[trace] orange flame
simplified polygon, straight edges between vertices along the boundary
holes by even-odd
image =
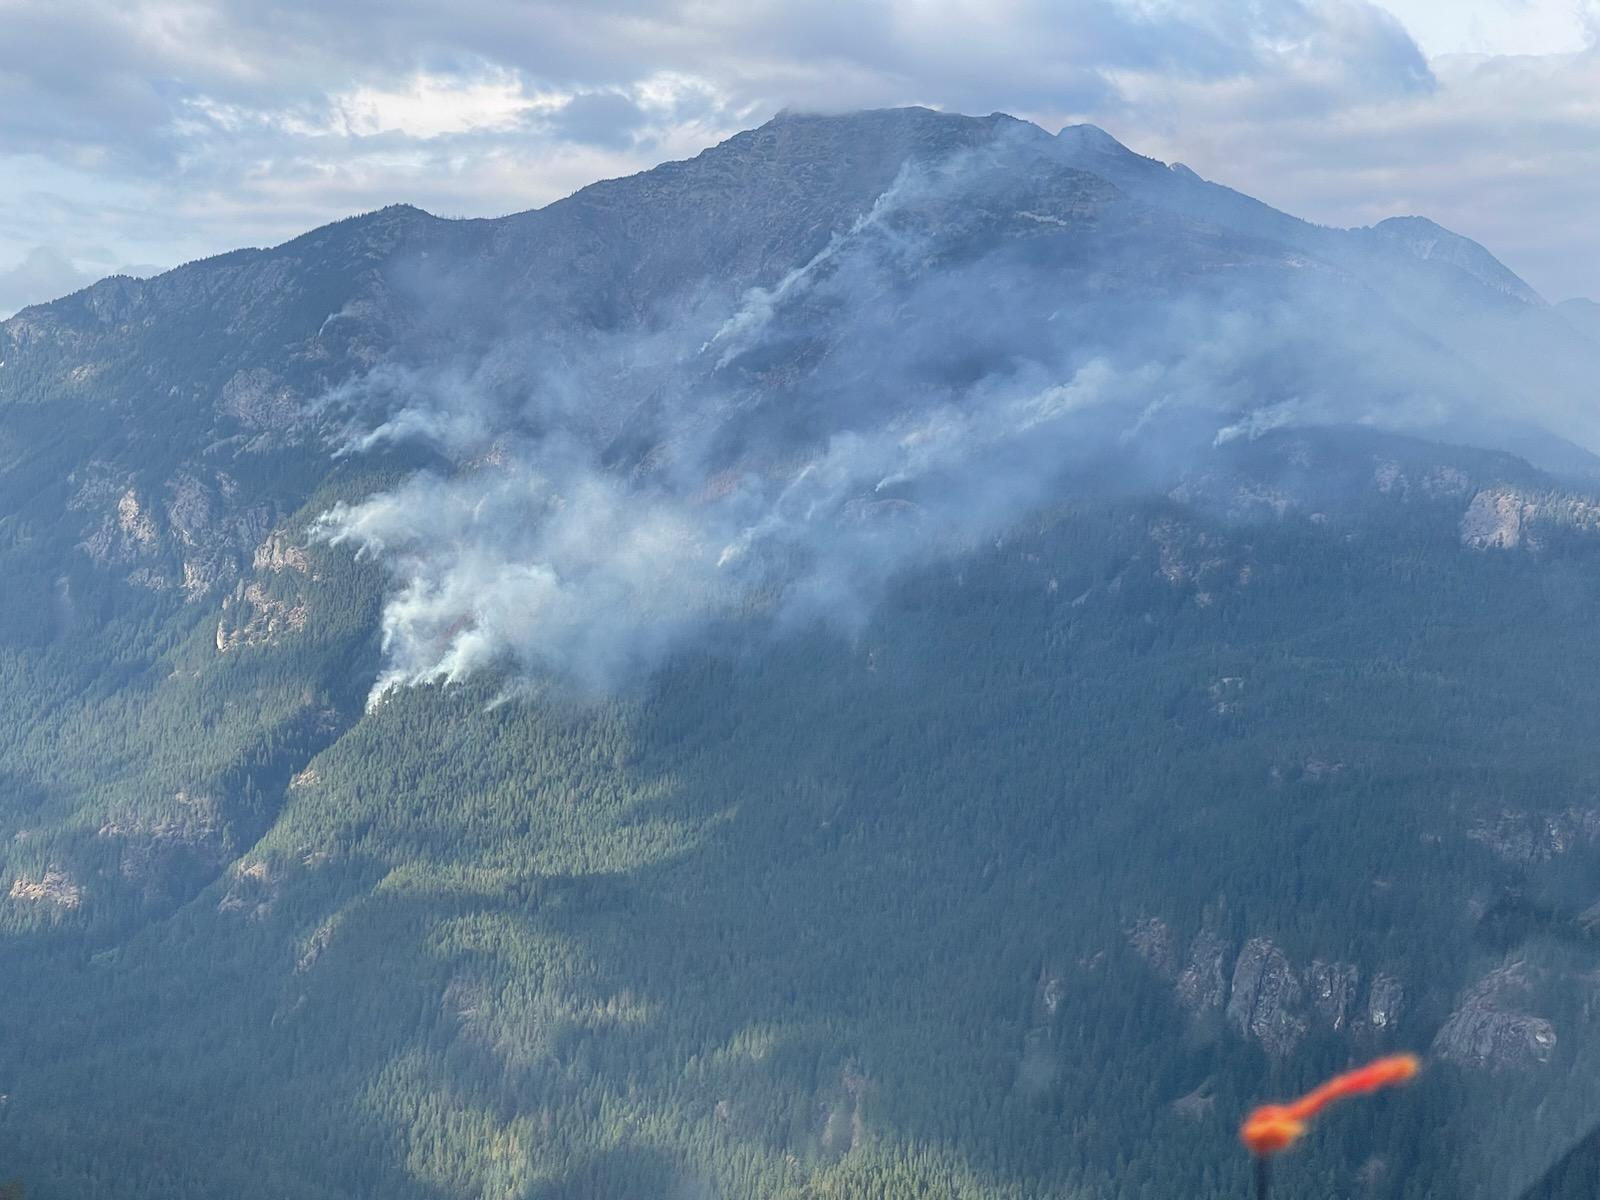
[[[1345,1097],[1369,1093],[1385,1087],[1407,1082],[1418,1073],[1421,1064],[1415,1055],[1404,1054],[1379,1059],[1363,1067],[1334,1077],[1299,1099],[1287,1104],[1261,1106],[1251,1112],[1240,1129],[1240,1137],[1251,1153],[1259,1157],[1266,1157],[1286,1149],[1304,1135],[1309,1121],[1331,1102]]]

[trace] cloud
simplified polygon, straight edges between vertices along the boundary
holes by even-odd
[[[451,215],[492,215],[547,203],[588,182],[691,154],[787,106],[831,109],[916,102],[975,112],[1001,109],[1044,119],[1087,114],[1107,119],[1126,109],[1123,78],[1152,73],[1201,83],[1270,78],[1289,90],[1308,64],[1330,62],[1376,97],[1427,87],[1427,70],[1400,26],[1361,0],[1270,0],[1245,6],[1187,0],[869,0],[853,6],[773,0],[477,0],[331,4],[286,0],[267,6],[236,0],[8,0],[0,70],[0,255],[24,249],[8,221],[45,161],[63,200],[90,209],[107,190],[128,191],[147,213],[166,215],[155,239],[119,248],[124,258],[168,260],[283,239],[324,220],[402,200]],[[82,235],[82,228],[34,238],[59,243]]]
[[[428,140],[454,134],[507,133],[523,129],[534,116],[562,109],[568,102],[559,94],[531,92],[515,72],[487,65],[472,75],[418,71],[384,86],[362,85],[328,95],[326,110],[318,114],[222,108],[203,96],[191,101],[198,113],[227,132],[237,132],[249,122],[310,138],[325,136],[355,139],[397,135],[410,139]]]
[[[79,269],[69,257],[53,247],[39,246],[29,251],[18,264],[8,270],[0,269],[0,315],[8,314],[29,304],[65,295],[93,282],[93,277]]]
[[[1480,241],[1552,299],[1600,291],[1600,232],[1585,215],[1600,210],[1600,51],[1539,57],[1454,57],[1433,62],[1435,87],[1376,101],[1351,80],[1313,104],[1305,89],[1288,96],[1278,84],[1255,78],[1219,83],[1173,81],[1151,77],[1124,81],[1129,100],[1122,134],[1155,156],[1182,160],[1200,172],[1299,215],[1329,224],[1364,225],[1395,215],[1421,214]]]
[[[325,113],[355,106],[381,130],[398,127],[380,114],[436,98],[447,111],[515,108],[522,93],[630,95],[662,72],[702,80],[734,115],[767,112],[783,104],[852,106],[925,100],[960,109],[1081,110],[1115,97],[1117,71],[1152,71],[1183,78],[1216,79],[1279,73],[1313,53],[1346,64],[1382,94],[1427,72],[1400,25],[1361,0],[1275,0],[1246,6],[1179,0],[872,0],[848,7],[774,0],[616,0],[576,3],[463,0],[454,4],[332,5],[290,0],[267,7],[241,1],[195,4],[174,0],[11,0],[0,68],[19,102],[0,113],[7,146],[65,153],[86,147],[165,170],[183,155],[186,107],[292,115],[316,129]]]
[[[1463,53],[1499,56],[1536,56],[1573,53],[1593,46],[1600,17],[1600,5],[1593,0],[1386,0],[1386,5],[1405,23],[1426,53],[1433,57]]]
[[[645,109],[633,98],[619,91],[582,92],[568,99],[553,116],[550,123],[552,130],[563,139],[610,148],[625,148],[630,144],[634,135],[649,119]]]
[[[0,268],[0,319],[30,305],[61,298],[111,274],[130,275],[143,278],[159,273],[160,267],[149,264],[121,262],[113,251],[102,245],[91,244],[65,248],[54,246],[34,246],[22,255],[16,265],[8,269]]]
[[[1133,145],[1323,222],[1345,226],[1418,211],[1485,243],[1551,297],[1600,291],[1600,228],[1587,218],[1597,201],[1596,0],[1391,0],[1403,21],[1366,0],[1266,0],[1244,5],[1195,0],[873,0],[850,6],[782,0],[404,0],[395,4],[225,0],[7,0],[0,57],[0,261],[93,236],[113,241],[117,261],[177,262],[241,245],[273,243],[348,213],[403,200],[445,215],[494,215],[546,204],[590,182],[689,155],[788,106],[824,110],[915,103],[979,113],[1003,110],[1049,125],[1092,119]]]

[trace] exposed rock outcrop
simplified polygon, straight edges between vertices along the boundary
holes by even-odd
[[[267,435],[282,435],[294,431],[306,417],[306,407],[290,386],[271,370],[258,367],[237,371],[223,386],[218,407],[221,412],[237,421],[243,428]],[[282,437],[262,436],[248,446],[254,451],[282,444]]]
[[[1360,978],[1359,970],[1353,964],[1315,960],[1305,973],[1305,982],[1312,1006],[1317,1016],[1335,1032],[1343,1031],[1355,1000]]]
[[[239,583],[232,595],[224,599],[214,644],[219,653],[226,653],[242,646],[270,645],[278,643],[284,636],[305,629],[310,611],[303,599],[290,600],[272,596],[261,582]]]
[[[1047,966],[1042,968],[1036,984],[1033,1015],[1035,1023],[1046,1023],[1055,1016],[1066,993],[1066,986],[1060,974]]]
[[[217,912],[222,914],[237,913],[252,921],[264,920],[270,914],[279,894],[281,882],[264,862],[256,862],[246,865],[236,864],[232,872],[229,887],[217,905]]]
[[[1336,1034],[1382,1036],[1393,1030],[1400,1018],[1406,996],[1400,981],[1391,975],[1378,973],[1362,993],[1362,970],[1354,963],[1316,957],[1302,970],[1269,937],[1253,936],[1237,951],[1216,932],[1204,928],[1192,941],[1180,968],[1169,925],[1157,917],[1145,917],[1123,930],[1131,947],[1159,978],[1171,980],[1177,1003],[1197,1018],[1219,1011],[1242,1036],[1259,1042],[1273,1057],[1290,1055],[1314,1026]]]
[[[1159,975],[1164,978],[1172,978],[1176,972],[1176,958],[1170,928],[1158,918],[1151,917],[1140,920],[1125,931],[1130,944],[1139,957]]]
[[[1269,1054],[1281,1057],[1292,1053],[1308,1029],[1308,1022],[1301,1011],[1303,992],[1302,984],[1286,956],[1267,938],[1257,937],[1245,942],[1236,961],[1226,1013],[1228,1020],[1240,1033],[1260,1041]]]
[[[270,534],[256,549],[253,556],[252,566],[255,571],[268,571],[276,574],[291,570],[304,575],[309,575],[309,563],[305,549],[292,541],[285,530],[277,530]]]
[[[97,525],[80,545],[93,561],[102,566],[128,566],[146,560],[159,549],[160,532],[149,505],[136,489],[130,486],[121,489],[110,502]],[[85,485],[78,495],[97,498],[101,489],[97,486]]]
[[[1387,1031],[1397,1025],[1403,1012],[1405,1001],[1405,992],[1401,982],[1392,975],[1380,974],[1373,979],[1369,990],[1367,1004],[1363,1020],[1366,1028],[1375,1032]]]
[[[1179,1003],[1188,1011],[1198,1016],[1221,1009],[1227,996],[1225,972],[1229,949],[1220,936],[1209,930],[1203,930],[1193,939],[1185,965],[1176,980],[1176,992]]]
[[[1519,545],[1522,537],[1523,503],[1516,493],[1504,490],[1478,492],[1473,498],[1461,520],[1460,529],[1463,544],[1476,549],[1512,549]]]
[[[1479,550],[1528,548],[1539,549],[1541,533],[1562,528],[1590,531],[1600,530],[1600,505],[1584,497],[1568,494],[1535,495],[1506,485],[1482,490],[1474,495],[1460,521],[1460,537],[1463,545]]]
[[[188,599],[196,599],[214,587],[238,577],[246,548],[256,545],[270,528],[273,514],[269,505],[237,506],[231,495],[237,490],[231,478],[219,472],[212,481],[204,481],[193,473],[181,472],[167,481],[166,521],[183,557],[183,589]]]
[[[59,909],[72,910],[80,906],[83,899],[83,890],[62,867],[53,865],[48,867],[37,877],[18,875],[11,884],[8,895],[11,900],[48,905]]]
[[[274,521],[274,509],[269,503],[242,504],[237,482],[221,471],[180,470],[157,489],[147,488],[131,474],[96,459],[73,473],[76,488],[67,510],[87,514],[78,546],[98,567],[123,569],[129,584],[158,591],[180,588],[189,600],[197,599],[218,585],[238,577],[248,551],[262,540]]]
[[[1470,989],[1434,1038],[1432,1053],[1437,1058],[1463,1066],[1499,1070],[1535,1067],[1549,1062],[1557,1043],[1556,1029],[1549,1020],[1529,1014],[1518,1007],[1532,991],[1527,968],[1520,962],[1491,972]]]

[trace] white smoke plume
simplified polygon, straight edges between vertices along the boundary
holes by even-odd
[[[503,339],[470,361],[378,370],[328,399],[349,456],[405,440],[423,441],[452,464],[322,518],[321,535],[386,562],[395,581],[382,618],[387,669],[377,688],[462,678],[491,669],[601,692],[637,677],[723,618],[859,623],[898,572],[989,539],[1055,495],[1076,464],[1112,451],[1156,481],[1216,447],[1290,425],[1345,423],[1425,431],[1484,417],[1492,397],[1430,340],[1411,337],[1335,271],[1275,260],[1270,249],[1187,231],[1212,258],[1196,273],[1180,248],[1145,233],[1147,217],[1091,178],[1058,171],[1003,144],[906,169],[869,209],[800,266],[732,296],[707,283],[673,298],[630,327]]]

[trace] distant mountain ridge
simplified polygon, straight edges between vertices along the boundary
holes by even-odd
[[[786,111],[759,129],[740,134],[690,160],[666,164],[638,175],[589,185],[565,200],[510,216],[449,223],[492,233],[502,248],[547,221],[564,231],[582,210],[595,215],[610,207],[622,192],[639,190],[653,202],[683,198],[685,185],[700,189],[715,180],[758,187],[761,172],[778,169],[795,191],[822,205],[799,224],[838,220],[826,215],[831,205],[859,206],[893,182],[887,167],[913,159],[977,146],[1003,132],[1042,152],[1051,137],[1041,128],[999,112],[983,119],[915,108],[879,110],[836,118]],[[1420,217],[1392,217],[1367,230],[1342,230],[1308,224],[1229,188],[1203,180],[1181,164],[1168,165],[1135,153],[1096,125],[1072,125],[1054,136],[1063,161],[1107,180],[1142,201],[1153,202],[1244,232],[1325,250],[1371,233],[1422,259],[1438,259],[1460,269],[1485,286],[1536,305],[1544,304],[1536,292],[1480,245]],[[180,272],[231,266],[267,251],[238,250],[176,268]],[[731,243],[777,234],[774,229],[746,228],[737,221],[723,227]],[[320,229],[278,248],[325,244]],[[370,216],[395,213],[428,218],[421,210],[402,203]],[[117,276],[91,288],[131,282],[127,276]],[[696,192],[697,199],[710,200],[712,192]]]

